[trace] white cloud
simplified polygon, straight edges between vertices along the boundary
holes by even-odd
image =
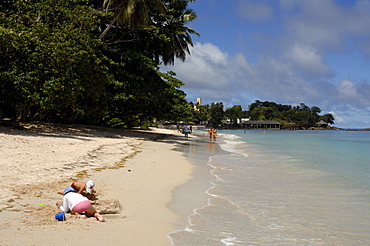
[[[348,80],[343,80],[338,86],[337,88],[338,92],[338,98],[341,102],[345,102],[356,106],[357,107],[365,108],[369,106],[370,106],[370,99],[367,93],[370,91],[370,85],[368,84],[355,84],[352,82]]]
[[[231,57],[224,53],[217,47],[211,44],[206,44],[196,43],[191,50],[192,55],[183,63],[177,63],[175,69],[169,68],[175,71],[180,79],[186,83],[185,90],[199,96],[203,96],[213,100],[228,102],[232,98],[235,100],[243,101],[246,106],[258,98],[265,100],[273,100],[294,103],[306,102],[308,97],[311,101],[320,97],[321,95],[316,88],[295,74],[295,68],[291,67],[292,62],[287,62],[283,59],[278,60],[268,56],[261,57],[257,63],[252,65],[245,56],[239,53]],[[245,91],[256,97],[245,99]]]
[[[223,52],[216,46],[210,43],[200,44],[202,43],[196,43],[195,45],[197,49],[196,50],[196,54],[195,52],[194,57],[203,59],[208,61],[214,64],[221,65],[226,65],[227,63],[228,54]]]
[[[343,80],[339,86],[338,85],[338,89],[339,95],[343,98],[347,98],[351,99],[357,97],[357,92],[355,88],[353,83],[351,81],[345,80],[344,81]]]
[[[187,84],[190,89],[194,88],[203,89],[211,89],[216,88],[220,89],[225,87],[228,81],[228,76],[224,72],[227,65],[228,55],[224,53],[216,46],[212,44],[208,43],[205,44],[195,43],[194,47],[190,49],[192,55],[187,58],[186,62],[177,64],[175,71],[180,78],[187,78],[183,81],[187,83]]]
[[[286,58],[291,60],[292,66],[296,71],[300,71],[305,78],[314,79],[321,77],[329,77],[331,74],[328,65],[322,63],[322,57],[315,48],[310,47],[305,45],[301,45],[295,44],[291,48],[287,54],[286,53]]]
[[[370,123],[370,117],[367,110],[360,110],[354,107],[352,107],[347,104],[348,105],[342,105],[346,108],[347,108],[344,112],[342,108],[339,104],[335,107],[338,109],[328,112],[330,113],[334,116],[335,120],[335,124],[340,127],[349,128],[370,128],[369,121]]]
[[[343,116],[342,118],[339,114],[333,111],[328,112],[331,114],[332,114],[335,119],[335,123],[338,124],[340,124],[344,122]]]
[[[296,42],[304,43],[312,47],[315,47],[320,50],[329,50],[348,49],[348,41],[351,40],[356,43],[362,41],[355,39],[369,38],[369,31],[368,24],[370,21],[370,15],[368,14],[370,10],[370,2],[363,0],[357,1],[353,7],[346,7],[340,6],[335,0],[321,0],[297,1],[281,0],[280,4],[283,11],[292,11],[286,12],[285,25],[289,32],[290,38]]]

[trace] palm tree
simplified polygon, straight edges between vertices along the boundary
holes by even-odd
[[[142,44],[140,49],[148,51],[158,63],[161,56],[164,65],[173,65],[176,57],[184,61],[186,57],[186,54],[190,54],[189,45],[193,46],[191,34],[200,35],[194,30],[184,25],[191,21],[196,20],[197,16],[193,10],[187,8],[189,0],[105,0],[104,5],[108,11],[115,11],[115,17],[100,36],[100,39],[104,37],[112,26],[116,23],[125,23],[127,28],[131,29],[131,33],[127,32],[123,33],[124,28],[114,28],[117,32],[115,37],[121,39],[124,35]],[[111,43],[123,42],[115,40]],[[157,4],[155,9],[150,7]]]
[[[187,7],[187,3],[179,1],[177,5],[172,13],[167,15],[166,25],[163,25],[162,32],[167,39],[162,39],[161,46],[161,54],[164,65],[173,65],[175,57],[185,61],[186,53],[190,54],[189,45],[193,46],[193,42],[190,34],[196,34],[198,37],[200,34],[194,30],[184,25],[190,21],[196,20],[196,15],[194,11],[186,8]]]
[[[131,30],[137,30],[141,29],[144,25],[148,24],[150,20],[150,12],[149,10],[152,6],[160,12],[158,13],[165,14],[166,12],[166,7],[162,0],[104,0],[103,6],[107,12],[112,11],[114,12],[114,18],[98,38],[103,38],[107,33],[114,23],[120,24],[125,23],[129,25]]]

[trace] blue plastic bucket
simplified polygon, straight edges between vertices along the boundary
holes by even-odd
[[[66,220],[64,212],[61,212],[55,215],[55,219],[59,221],[65,221]]]

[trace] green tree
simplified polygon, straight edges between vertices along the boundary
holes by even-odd
[[[322,116],[319,117],[319,120],[322,120],[329,124],[333,125],[335,124],[334,121],[335,119],[333,115],[329,113],[327,114],[326,114]]]
[[[313,108],[312,106],[310,110],[311,112],[311,116],[310,123],[311,125],[315,125],[318,121],[319,117],[319,113],[321,113],[321,109],[315,106],[313,106]]]
[[[262,106],[260,107],[256,107],[250,112],[249,113],[250,118],[251,116],[251,120],[265,120],[269,118],[265,117],[268,115],[268,111],[270,111],[270,109],[266,107]]]
[[[176,58],[185,59],[185,52],[188,52],[188,44],[193,45],[190,37],[191,29],[186,28],[184,24],[188,21],[196,18],[187,9],[187,1],[166,1],[167,10],[165,16],[151,7],[149,14],[151,15],[150,22],[146,22],[146,28],[132,30],[129,25],[116,26],[112,26],[108,36],[104,38],[105,47],[104,54],[112,60],[109,69],[114,78],[113,83],[108,86],[109,96],[108,102],[109,108],[109,112],[105,118],[111,125],[134,125],[144,120],[148,121],[154,118],[164,120],[182,120],[189,119],[190,108],[184,106],[184,93],[177,89],[183,85],[176,82],[176,90],[168,89],[168,82],[179,81],[174,78],[174,74],[171,74],[172,78],[169,81],[167,75],[161,74],[158,78],[157,67],[160,63],[159,58],[161,56],[164,63],[171,63]],[[174,93],[172,96],[168,94],[163,95],[164,91]],[[178,98],[173,101],[167,100],[167,98]],[[176,109],[174,113],[168,109]],[[169,102],[173,105],[170,108]],[[166,80],[161,82],[159,79]]]
[[[294,115],[293,121],[299,123],[309,123],[309,119],[311,115],[309,111],[302,110],[298,110],[300,111],[297,111]]]
[[[256,101],[248,106],[248,111],[251,112],[256,108],[259,108],[261,106],[261,102],[258,100],[256,100]]]
[[[157,116],[162,120],[173,121],[181,121],[179,120],[188,121],[192,121],[192,115],[188,104],[185,98],[186,94],[179,88],[185,84],[176,78],[175,79],[176,74],[173,72],[162,73],[158,71],[158,73],[162,79],[166,84],[165,89],[164,87],[163,93],[160,97],[162,101],[162,105],[160,113],[161,114]]]
[[[265,119],[271,120],[278,117],[279,116],[278,111],[277,105],[276,103],[267,101],[263,102],[256,100],[254,104],[253,102],[249,107],[248,114],[250,116],[252,120],[267,120]]]
[[[230,119],[230,124],[232,125],[236,125],[239,119],[239,122],[243,116],[242,106],[240,105],[234,105],[234,106],[225,110],[224,115],[226,118]]]
[[[153,46],[158,48],[155,55],[157,58],[160,54],[165,65],[173,65],[176,57],[183,61],[185,60],[186,54],[190,54],[189,45],[193,47],[193,42],[190,34],[200,35],[199,33],[184,25],[189,22],[198,19],[194,11],[187,8],[189,0],[172,0],[167,2],[166,0],[168,12],[164,15],[159,15],[158,19],[155,20],[156,34],[157,39],[154,40]]]
[[[2,103],[0,108],[12,117],[23,120],[38,119],[51,121],[56,120],[62,121],[87,120],[95,121],[104,111],[104,86],[107,81],[107,75],[104,66],[104,58],[97,48],[102,44],[97,38],[98,28],[98,17],[93,9],[77,0],[48,0],[31,2],[17,1],[7,1],[11,5],[1,8],[0,12],[4,13],[0,19],[0,37],[2,41],[0,59],[8,63],[2,62],[0,66],[0,82],[3,90],[1,94],[8,94],[9,103]],[[12,110],[3,110],[9,106]]]
[[[129,47],[137,50],[156,61],[158,64],[161,62],[166,65],[173,65],[176,57],[183,61],[185,60],[187,54],[190,54],[189,46],[193,46],[191,35],[200,35],[196,31],[186,26],[190,22],[196,20],[196,15],[194,11],[188,8],[188,2],[193,2],[188,0],[173,0],[169,1],[165,1],[167,12],[164,14],[152,7],[150,13],[151,16],[150,21],[146,23],[145,28],[132,30],[129,25],[116,26],[112,26],[108,36],[104,36],[103,40],[107,47],[108,48],[113,45],[117,48],[117,45]]]
[[[107,98],[108,112],[104,118],[108,125],[116,127],[129,127],[146,124],[154,120],[187,120],[192,118],[185,98],[186,94],[179,89],[184,83],[174,77],[175,73],[171,72],[165,73],[161,73],[156,69],[152,60],[133,50],[125,50],[119,57],[116,52],[112,52],[111,57],[115,56],[109,66],[109,70],[114,78],[111,83],[107,86]]]
[[[221,124],[224,117],[224,106],[222,102],[217,102],[219,103],[211,103],[210,110],[210,117],[211,115],[209,122],[212,126],[216,127]]]
[[[184,92],[179,89],[184,84],[175,77],[174,73],[161,73],[158,69],[160,62],[158,57],[171,64],[174,58],[183,59],[188,50],[187,45],[192,45],[190,34],[197,33],[185,27],[187,21],[195,20],[195,14],[187,8],[187,0],[175,1],[143,0],[119,0],[104,1],[108,15],[98,9],[100,3],[96,0],[35,0],[31,1],[9,0],[0,3],[0,96],[0,116],[8,116],[23,120],[40,120],[70,122],[106,123],[112,126],[131,126],[147,124],[155,119],[173,120],[189,119],[190,115]],[[161,4],[169,8],[168,16],[163,16]],[[101,39],[97,38],[106,27],[109,33]],[[146,13],[149,17],[144,21]],[[169,24],[173,18],[171,29]],[[174,43],[175,38],[179,43]]]
[[[210,106],[208,105],[197,105],[197,110],[194,110],[193,115],[194,113],[194,118],[198,119],[201,122],[209,122],[209,121],[211,118],[211,113]]]
[[[263,102],[256,100],[255,102],[249,105],[247,113],[252,120],[278,120],[285,124],[295,124],[301,127],[307,127],[314,126],[318,120],[323,119],[324,116],[320,116],[321,109],[315,106],[310,108],[306,105],[304,103],[300,103],[300,105],[296,106],[277,104],[273,102],[269,102],[267,101]],[[325,115],[325,119],[326,119],[330,122],[334,123],[334,118],[331,114]]]
[[[119,26],[123,24],[127,26],[132,30],[141,30],[145,26],[150,25],[151,14],[150,10],[154,7],[162,14],[166,14],[166,7],[163,1],[159,0],[104,0],[103,6],[107,13],[108,12],[113,11],[113,18],[98,38],[103,38],[108,32],[113,25],[116,24]]]

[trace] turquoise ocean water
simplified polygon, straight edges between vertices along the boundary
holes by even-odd
[[[167,234],[173,245],[370,245],[370,131],[261,131],[225,130],[220,132],[216,144],[210,143],[205,135],[198,140],[191,140],[188,145],[179,148],[198,169],[206,168],[211,175],[205,177],[208,185],[199,187],[204,198],[202,204],[198,204],[188,216],[188,225],[184,229]]]

